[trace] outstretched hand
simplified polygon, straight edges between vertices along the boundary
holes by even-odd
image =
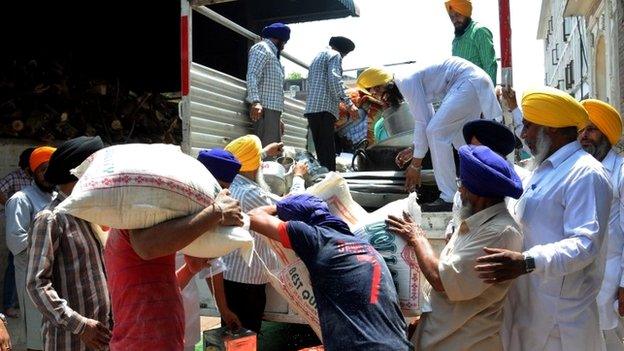
[[[526,267],[524,257],[521,253],[509,250],[496,248],[489,248],[485,247],[483,250],[487,255],[477,258],[475,269],[479,273],[479,277],[486,283],[492,284],[514,279],[526,273]]]

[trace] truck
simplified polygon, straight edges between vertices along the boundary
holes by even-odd
[[[251,41],[259,41],[261,37],[205,6],[192,4],[185,0],[181,0],[181,55],[182,93],[179,105],[179,115],[182,121],[182,151],[196,157],[201,149],[223,147],[233,139],[252,132],[246,101],[246,81],[192,61],[192,15],[202,15],[230,29]],[[363,172],[351,174],[347,177],[355,184],[352,196],[360,205],[372,209],[397,199],[407,197],[406,193],[383,192],[383,185],[380,192],[362,191],[364,183],[374,186],[375,181],[386,185],[388,177],[404,178],[401,172]],[[304,151],[309,148],[307,122],[303,115],[305,108],[305,102],[285,96],[285,109],[282,117],[285,124],[284,144]],[[267,284],[267,303],[264,316],[266,320],[291,323],[305,323],[279,294]],[[441,251],[445,243],[445,229],[451,217],[451,213],[423,213],[422,225],[437,251]],[[202,302],[202,315],[218,316],[216,305],[206,284],[200,284],[200,295]],[[307,69],[307,64],[284,51],[281,56],[290,60]],[[424,177],[432,180],[434,176],[430,173]]]

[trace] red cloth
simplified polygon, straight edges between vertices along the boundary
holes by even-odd
[[[287,231],[287,226],[286,222],[281,222],[278,226],[278,233],[280,237],[280,240],[282,244],[285,248],[292,249],[292,246]]]
[[[165,350],[170,351],[183,350],[184,344],[184,312],[182,300],[175,273],[175,254],[146,261],[140,258],[133,249],[130,243],[128,231],[124,230],[111,229],[105,250],[105,264],[114,320],[113,335],[110,345],[110,351],[118,351]]]

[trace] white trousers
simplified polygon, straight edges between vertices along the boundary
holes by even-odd
[[[624,351],[624,345],[623,341],[624,337],[624,327],[621,321],[616,328],[609,330],[604,330],[603,333],[605,339],[606,347],[606,351]]]
[[[27,249],[14,256],[15,274],[16,286],[20,307],[22,335],[25,337],[25,342],[28,349],[39,350],[43,350],[42,319],[43,317],[32,301],[26,290],[26,281],[28,258]]]
[[[466,144],[463,138],[462,129],[465,123],[480,118],[481,109],[477,93],[473,85],[468,82],[462,82],[448,92],[441,105],[427,125],[426,133],[432,161],[436,183],[441,193],[440,197],[447,202],[452,202],[454,195],[457,190],[456,181],[456,169],[452,149],[454,145],[456,149]]]

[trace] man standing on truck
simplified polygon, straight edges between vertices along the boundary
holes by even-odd
[[[358,109],[347,95],[345,86],[342,77],[342,58],[355,49],[355,44],[348,38],[337,36],[330,39],[328,48],[319,53],[311,63],[308,78],[308,94],[304,116],[307,118],[312,135],[319,163],[330,171],[335,171],[335,161],[334,124],[339,116],[339,105],[341,101],[346,104],[351,118],[355,119],[358,113]]]
[[[415,121],[413,145],[399,153],[396,158],[397,166],[402,167],[407,165],[405,190],[411,192],[421,184],[422,161],[428,150],[430,151],[436,183],[441,193],[439,199],[422,206],[424,211],[437,212],[451,210],[453,198],[457,189],[455,180],[456,168],[452,150],[465,144],[461,131],[465,123],[480,118],[502,120],[502,111],[494,92],[494,86],[485,71],[464,59],[457,57],[452,57],[443,61],[424,66],[403,77],[393,77],[391,73],[379,68],[370,68],[361,73],[357,80],[358,88],[369,89],[371,93],[389,105],[398,107],[404,98]],[[442,101],[438,110],[434,111],[432,103]]]
[[[282,125],[281,117],[284,107],[284,96],[283,92],[284,76],[284,69],[280,62],[280,54],[290,37],[290,28],[282,23],[273,23],[263,29],[261,35],[263,40],[252,46],[249,52],[247,76],[247,101],[250,105],[249,115],[253,123],[254,132],[260,139],[263,146],[276,142],[280,142]]]
[[[490,77],[494,85],[496,85],[497,64],[495,56],[492,34],[490,30],[472,19],[472,4],[470,0],[446,0],[445,5],[450,19],[454,27],[455,33],[455,37],[452,43],[452,55],[466,59],[484,70]]]

